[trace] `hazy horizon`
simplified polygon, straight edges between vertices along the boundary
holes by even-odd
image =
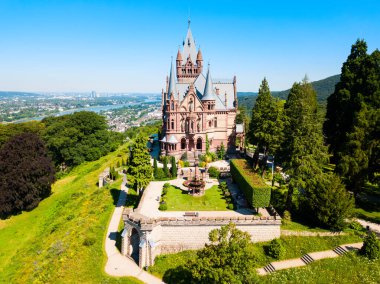
[[[160,93],[165,86],[165,79],[170,67],[170,58],[175,55],[186,34],[189,14],[191,19],[191,29],[197,45],[201,47],[205,63],[210,62],[213,78],[231,78],[236,74],[238,92],[256,92],[264,76],[268,79],[271,90],[278,91],[289,89],[295,81],[300,81],[306,73],[312,82],[338,74],[351,49],[351,45],[359,38],[366,39],[369,53],[380,46],[378,32],[380,28],[380,3],[376,1],[333,1],[291,2],[273,1],[269,3],[241,1],[159,1],[49,1],[3,0],[0,4],[0,22],[2,29],[0,40],[0,91],[40,92],[88,92],[92,91],[114,93]]]

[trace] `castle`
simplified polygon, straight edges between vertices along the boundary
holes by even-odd
[[[214,152],[223,144],[228,153],[236,150],[235,142],[236,136],[243,132],[242,125],[235,125],[235,120],[238,104],[236,86],[236,77],[230,80],[212,80],[209,65],[206,77],[202,74],[204,65],[201,50],[196,48],[195,42],[191,32],[189,20],[188,32],[183,43],[183,50],[179,50],[174,64],[173,60],[170,71],[170,75],[166,83],[166,89],[162,91],[162,136],[160,142],[162,155],[168,155],[180,158],[186,153],[189,158],[194,157],[196,153],[206,153],[206,139],[209,143],[209,150]]]

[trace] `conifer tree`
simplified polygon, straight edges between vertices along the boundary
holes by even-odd
[[[285,119],[286,125],[284,131],[284,140],[282,145],[280,158],[282,161],[286,173],[290,175],[290,179],[287,202],[287,208],[290,209],[293,202],[293,193],[304,193],[306,188],[311,184],[315,183],[314,177],[322,172],[323,165],[327,163],[328,158],[327,149],[324,145],[322,130],[322,124],[318,110],[316,97],[316,93],[311,85],[306,78],[300,83],[294,83],[290,91],[285,107]]]
[[[170,173],[169,171],[167,161],[168,163],[166,155],[164,158],[163,156],[163,169],[165,177],[170,177]]]
[[[362,40],[358,40],[352,47],[351,52],[343,66],[340,82],[336,86],[334,93],[328,99],[326,119],[324,128],[331,151],[333,155],[333,160],[336,164],[336,172],[344,177],[344,180],[350,190],[357,194],[368,180],[378,184],[379,180],[380,164],[380,144],[379,140],[380,110],[380,51],[376,50],[370,55],[367,54],[367,46],[366,42]]]
[[[148,185],[152,178],[152,168],[150,162],[150,155],[147,149],[146,144],[146,140],[143,135],[139,135],[135,140],[131,153],[130,164],[128,170],[128,178],[132,185],[140,192]]]
[[[153,174],[156,179],[157,177],[157,168],[158,170],[157,162],[156,158],[154,158],[153,167]]]
[[[176,161],[174,156],[172,156],[171,159],[171,175],[172,177],[176,177],[177,175],[177,170]]]
[[[267,80],[264,78],[259,89],[259,93],[252,111],[252,118],[249,126],[248,139],[253,144],[257,144],[259,147],[258,151],[263,149],[267,155],[267,153],[276,154],[282,140],[283,124],[283,105],[279,100],[272,97]]]

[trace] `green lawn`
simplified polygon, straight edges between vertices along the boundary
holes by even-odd
[[[380,224],[380,189],[378,186],[368,183],[367,183],[362,192],[358,196],[356,203],[356,208],[354,209],[354,213],[356,217]]]
[[[285,249],[285,252],[282,259],[288,259],[300,257],[306,253],[311,252],[327,250],[332,249],[341,244],[360,242],[361,238],[352,234],[330,237],[306,237],[294,236],[282,237],[282,242]],[[162,278],[168,271],[172,271],[176,268],[182,265],[186,266],[186,264],[189,260],[194,259],[196,255],[196,251],[184,251],[179,253],[157,256],[154,266],[150,267],[149,271],[157,276]],[[256,259],[256,265],[252,269],[262,267],[273,261],[273,259],[265,255],[264,248],[269,242],[261,242],[259,243],[252,244],[252,249],[254,250]],[[281,282],[273,282],[277,284]]]
[[[370,261],[367,259],[354,253],[349,253],[344,256],[332,259],[326,259],[314,262],[311,264],[301,268],[295,268],[279,271],[269,275],[259,278],[257,283],[302,283],[300,284],[333,283],[345,284],[347,283],[374,284],[380,282],[380,260],[374,261]]]
[[[286,230],[301,231],[320,232],[329,232],[329,230],[321,228],[309,226],[310,225],[300,223],[295,221],[287,221],[286,224],[281,225],[281,229]]]
[[[116,182],[101,189],[97,187],[98,176],[104,169],[118,159],[128,151],[125,145],[118,150],[96,161],[83,164],[74,169],[70,174],[54,183],[52,195],[41,202],[37,208],[30,212],[26,212],[8,219],[0,221],[0,283],[142,283],[133,278],[115,278],[107,276],[104,272],[104,266],[106,258],[103,246],[107,227],[114,207],[114,202],[118,198],[121,180]]]
[[[194,196],[190,195],[178,188],[173,186],[169,187],[168,192],[165,197],[168,208],[167,211],[221,211],[228,210],[226,201],[223,196],[221,191],[218,190],[218,186],[215,185],[205,191],[205,194],[202,196]]]

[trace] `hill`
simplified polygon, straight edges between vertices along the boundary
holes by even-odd
[[[96,161],[84,163],[73,169],[71,173],[54,184],[52,195],[44,200],[32,211],[23,213],[5,220],[0,220],[0,283],[142,283],[134,278],[114,278],[105,274],[104,267],[106,257],[103,246],[107,226],[120,191],[121,180],[100,189],[97,186],[98,176],[107,166],[114,165],[129,151],[126,143],[116,151]]]
[[[317,93],[317,99],[319,103],[326,103],[327,99],[334,91],[334,90],[336,83],[338,83],[340,79],[340,75],[334,75],[321,80],[316,81],[312,82],[311,83],[313,87]],[[280,91],[273,91],[272,94],[273,96],[286,100],[287,97],[290,91],[290,89],[286,89],[288,90]]]
[[[328,96],[334,92],[335,84],[340,80],[340,75],[334,75],[321,80],[310,82],[317,93],[317,99],[320,104],[326,104]],[[249,115],[251,111],[255,102],[256,97],[258,93],[256,92],[238,92],[239,106],[245,106],[249,113]],[[271,91],[272,95],[281,99],[286,100],[289,93],[290,89],[282,91]]]
[[[37,97],[41,96],[40,94],[27,92],[23,92],[5,91],[0,91],[0,98],[4,98],[21,97]]]

